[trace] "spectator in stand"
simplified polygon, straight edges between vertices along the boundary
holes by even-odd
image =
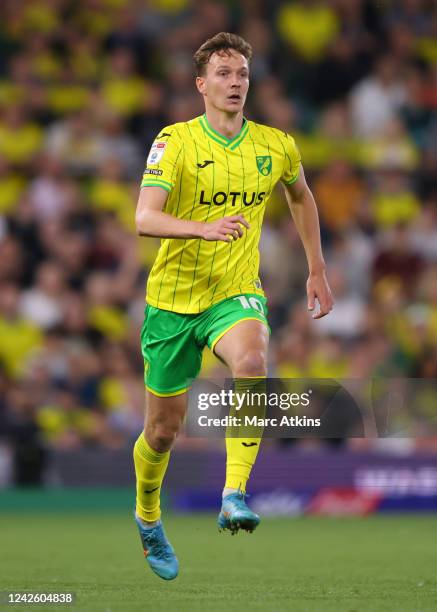
[[[289,2],[282,5],[279,10],[277,17],[277,27],[283,40],[302,61],[309,63],[316,62],[322,58],[330,42],[334,40],[340,27],[338,19],[332,8],[319,0],[307,0],[305,1]]]
[[[119,115],[109,113],[102,118],[102,147],[104,152],[103,159],[117,159],[122,166],[122,176],[134,181],[141,172],[143,168],[144,161],[140,153],[140,148],[137,141],[128,133],[123,120]]]
[[[146,111],[151,101],[153,95],[152,88],[145,79],[140,76],[135,68],[135,55],[126,47],[116,47],[109,56],[109,59],[102,84],[100,94],[104,107],[116,114],[126,117],[130,117],[136,114]]]
[[[20,301],[20,314],[26,319],[44,330],[52,328],[60,324],[62,320],[62,301],[65,291],[65,281],[62,269],[57,263],[48,261],[40,265],[37,272],[34,287],[23,292]]]
[[[411,239],[413,248],[429,263],[437,263],[437,201],[430,200],[423,205],[420,215],[415,221],[411,228]]]
[[[74,114],[52,125],[48,131],[45,146],[47,153],[61,161],[70,174],[77,177],[94,173],[104,155],[104,145],[101,133],[96,129],[93,116],[88,109]]]
[[[376,284],[386,278],[397,280],[400,284],[406,295],[413,297],[425,265],[423,258],[415,251],[411,244],[411,240],[406,225],[398,224],[386,235],[386,239],[383,246],[375,255],[372,272],[373,283]]]
[[[28,113],[24,107],[17,105],[10,105],[4,111],[2,116],[0,113],[0,155],[13,164],[19,167],[24,167],[32,162],[40,150],[42,145],[43,133],[40,127],[36,123],[31,120]]]
[[[19,288],[15,285],[11,283],[2,283],[0,287],[0,362],[8,375],[16,379],[18,378],[25,372],[27,364],[30,358],[41,345],[42,337],[41,332],[37,326],[21,316],[19,312],[19,301],[20,297]]]
[[[411,186],[408,176],[396,167],[389,167],[387,170],[376,175],[375,186],[375,190],[371,197],[370,201],[376,225],[381,229],[389,228],[394,225],[407,223],[416,219],[420,212],[420,203]]]
[[[123,181],[123,166],[119,158],[108,158],[101,164],[95,179],[92,182],[89,193],[89,202],[98,210],[112,212],[116,214],[120,222],[128,229],[134,230],[134,226],[132,215],[135,205],[134,195],[131,191],[128,184]]]
[[[351,166],[345,161],[341,159],[334,159],[318,177],[314,182],[314,192],[324,226],[332,232],[344,230],[351,226],[353,221],[356,217],[365,193],[362,182],[358,177]]]
[[[13,213],[17,203],[23,192],[26,185],[26,180],[22,175],[12,170],[11,164],[6,159],[0,155],[0,215],[4,215]]]
[[[351,92],[350,98],[352,121],[354,133],[359,137],[367,139],[376,137],[386,128],[387,124],[396,117],[406,99],[406,88],[401,75],[401,65],[390,55],[384,55],[377,59],[372,73],[356,85]]]
[[[370,167],[379,170],[395,168],[401,171],[407,172],[411,172],[416,169],[419,161],[418,153],[415,144],[406,132],[405,128],[400,119],[396,117],[390,120],[385,126],[380,135],[376,137],[370,142],[363,143],[362,152],[363,166]]]
[[[37,219],[43,221],[56,216],[63,216],[71,207],[72,202],[76,196],[77,186],[67,175],[61,161],[56,157],[52,157],[48,155],[43,155],[36,164],[38,172],[37,177],[31,182],[28,192],[29,203]]]

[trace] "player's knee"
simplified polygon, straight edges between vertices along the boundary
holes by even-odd
[[[233,377],[267,376],[266,352],[262,350],[250,350],[243,354],[236,362],[233,369]]]
[[[166,452],[170,450],[176,438],[178,433],[178,429],[174,427],[162,425],[161,424],[146,429],[146,436],[150,443],[153,449],[159,452]]]

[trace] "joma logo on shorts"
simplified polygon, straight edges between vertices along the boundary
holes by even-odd
[[[228,203],[232,206],[236,206],[242,204],[245,206],[256,205],[260,205],[264,200],[266,193],[264,192],[231,192],[227,193],[221,191],[213,193],[212,198],[207,198],[203,189],[200,194],[199,204],[208,205],[214,204],[219,206]]]

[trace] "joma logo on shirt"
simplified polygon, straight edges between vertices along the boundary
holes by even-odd
[[[264,192],[231,192],[227,193],[221,191],[213,193],[212,198],[208,199],[203,189],[200,195],[199,203],[203,205],[209,205],[214,204],[219,206],[229,202],[231,206],[236,206],[242,204],[245,206],[256,205],[260,205],[264,200],[266,193]]]

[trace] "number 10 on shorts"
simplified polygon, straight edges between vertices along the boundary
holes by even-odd
[[[252,296],[251,297],[247,297],[243,295],[232,298],[235,300],[239,300],[241,304],[244,309],[250,309],[252,308],[263,314],[264,314],[263,303],[262,305],[261,301],[256,298]]]

